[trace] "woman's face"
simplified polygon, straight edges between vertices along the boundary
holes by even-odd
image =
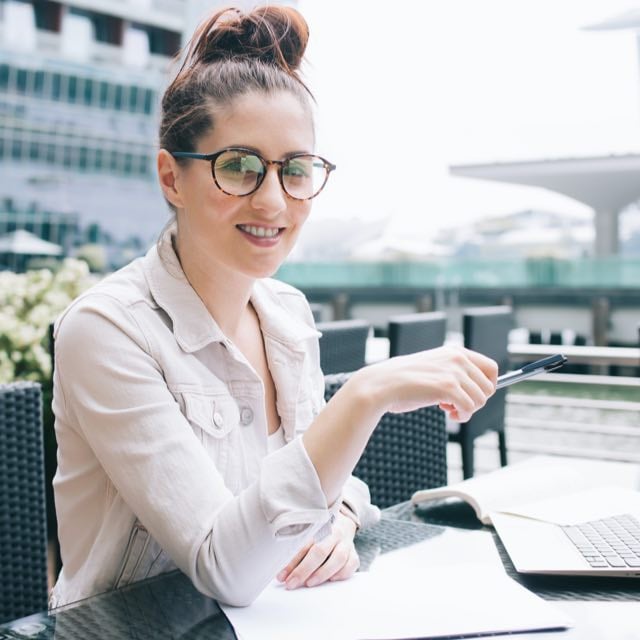
[[[280,185],[276,165],[270,165],[263,182],[254,193],[241,197],[226,195],[214,183],[209,162],[194,160],[176,168],[176,190],[179,194],[178,213],[178,247],[181,260],[188,259],[191,264],[197,263],[202,270],[219,269],[253,278],[271,276],[289,254],[310,211],[310,201],[298,201],[287,196]],[[298,99],[287,91],[270,94],[252,92],[236,98],[230,106],[214,111],[214,129],[199,141],[196,152],[210,154],[226,147],[243,147],[253,149],[267,160],[280,160],[295,152],[313,152],[314,136],[311,118]]]

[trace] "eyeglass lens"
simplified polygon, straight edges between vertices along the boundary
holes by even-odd
[[[266,170],[260,157],[252,153],[240,150],[229,150],[218,156],[213,165],[213,175],[219,187],[228,194],[240,196],[248,194],[255,190],[262,180]],[[292,157],[284,161],[280,169],[281,181],[286,192],[291,196],[298,199],[307,199],[316,195],[323,187],[328,175],[324,162],[318,156],[308,155]]]

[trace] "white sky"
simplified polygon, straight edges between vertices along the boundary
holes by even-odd
[[[400,3],[376,0],[300,0],[297,5],[311,26],[306,77],[318,101],[318,151],[339,166],[323,193],[314,203],[314,218],[357,216],[365,220],[391,215],[390,233],[405,236],[426,236],[439,227],[458,225],[485,215],[534,208],[589,214],[590,210],[570,199],[541,189],[500,184],[448,176],[449,164],[640,152],[640,80],[635,35],[631,30],[587,31],[580,29],[640,5],[638,0],[410,0]]]

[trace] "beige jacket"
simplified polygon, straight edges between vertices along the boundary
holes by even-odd
[[[49,603],[54,607],[174,569],[181,569],[200,591],[229,604],[248,605],[310,537],[322,535],[341,503],[328,504],[300,436],[323,408],[323,377],[319,365],[318,335],[305,296],[288,285],[269,279],[256,281],[251,299],[260,320],[268,361],[277,391],[277,405],[286,445],[268,454],[263,382],[232,342],[226,338],[184,276],[170,242],[164,242],[162,261],[157,248],[110,276],[75,301],[57,321],[55,331],[54,406],[59,463],[54,486],[63,568]],[[367,485],[352,477],[345,485],[342,497],[366,527],[378,520],[380,511],[371,505]]]

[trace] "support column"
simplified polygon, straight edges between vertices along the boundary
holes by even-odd
[[[421,294],[416,300],[416,309],[417,313],[430,312],[434,310],[433,296],[430,294]]]
[[[349,296],[346,292],[340,292],[335,294],[332,298],[331,303],[333,311],[333,320],[343,320],[348,318]]]
[[[619,240],[619,211],[595,210],[595,257],[599,258],[612,256],[618,254]]]

